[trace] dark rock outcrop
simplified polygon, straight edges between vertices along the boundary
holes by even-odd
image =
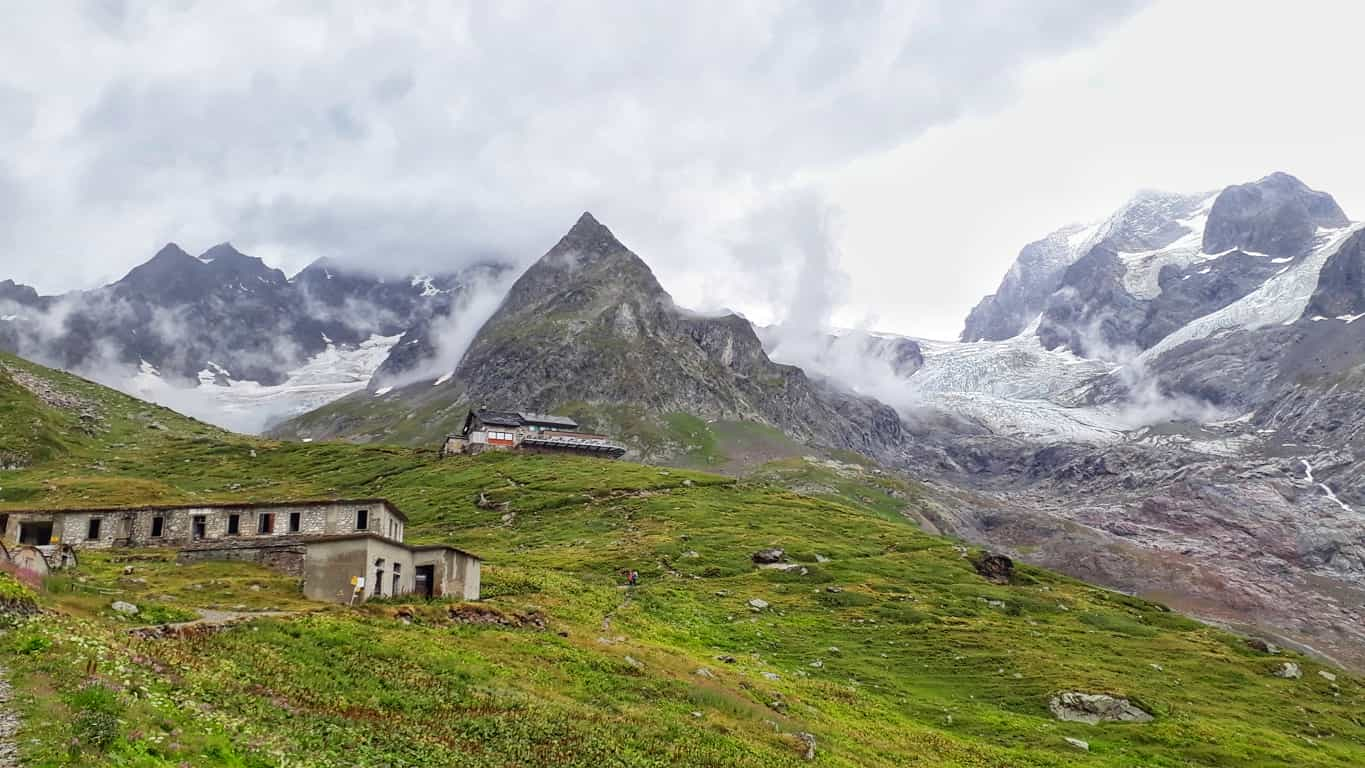
[[[1359,315],[1365,312],[1365,229],[1351,236],[1336,253],[1329,257],[1320,274],[1317,287],[1305,312],[1305,318],[1323,317],[1330,318]]]
[[[1281,257],[1301,255],[1306,252],[1318,227],[1331,228],[1346,226],[1349,222],[1345,214],[1330,195],[1310,189],[1295,177],[1278,171],[1255,182],[1228,187],[1215,200],[1204,231],[1203,250],[1207,253],[1219,253],[1233,248]]]
[[[1004,585],[1012,582],[1014,568],[1013,561],[1007,556],[991,553],[982,553],[972,560],[973,565],[977,572],[989,582]]]

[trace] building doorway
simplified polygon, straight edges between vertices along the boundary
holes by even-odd
[[[192,517],[192,540],[202,540],[206,538],[207,528],[207,518],[203,515],[197,515]]]
[[[53,530],[53,521],[43,522],[20,522],[19,527],[19,534],[18,543],[24,545],[44,546],[50,544]]]
[[[434,565],[421,565],[415,567],[414,574],[414,592],[428,599],[434,597]]]

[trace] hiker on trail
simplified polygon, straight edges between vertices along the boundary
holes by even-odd
[[[633,587],[638,585],[638,571],[634,570],[631,570],[628,575],[628,585]]]

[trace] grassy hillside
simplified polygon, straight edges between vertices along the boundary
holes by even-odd
[[[1357,766],[1365,761],[1365,693],[1359,680],[1299,656],[1259,653],[1242,640],[1138,600],[1023,567],[1009,586],[985,582],[956,544],[922,534],[896,515],[897,504],[916,504],[915,488],[845,465],[786,460],[743,482],[692,471],[589,459],[500,455],[439,461],[431,451],[346,445],[272,443],[229,436],[58,374],[45,374],[57,386],[82,392],[105,409],[100,429],[42,464],[0,474],[0,509],[200,499],[266,499],[326,495],[387,495],[411,515],[410,540],[452,542],[485,556],[484,600],[478,608],[442,603],[376,603],[357,610],[306,604],[288,579],[241,563],[176,566],[164,552],[128,551],[86,556],[79,571],[52,579],[40,600],[51,612],[0,637],[0,653],[25,718],[19,744],[32,765],[601,766],[779,766],[805,764],[806,733],[816,742],[815,764],[837,766]],[[203,636],[133,641],[109,604],[119,600],[164,607],[168,619],[193,608],[300,610]],[[1086,725],[1053,720],[1047,701],[1062,690],[1123,695],[1155,716],[1151,723]],[[784,547],[795,570],[759,570],[749,555],[769,545]],[[1301,680],[1272,674],[1287,659],[1302,666]],[[621,587],[620,572],[639,569],[641,586]],[[476,507],[480,492],[501,507]]]

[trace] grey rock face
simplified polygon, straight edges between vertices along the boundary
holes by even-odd
[[[970,311],[960,338],[967,342],[983,340],[1003,340],[1019,334],[1044,308],[1048,298],[1059,286],[1066,269],[1078,257],[1078,244],[1073,241],[1084,231],[1082,226],[1072,226],[1057,231],[1024,247],[994,294],[984,298]]]
[[[1365,312],[1365,230],[1350,237],[1335,254],[1329,257],[1320,274],[1318,284],[1305,313],[1305,318],[1323,317],[1332,318],[1357,315]]]
[[[1203,248],[1206,253],[1219,253],[1233,248],[1277,256],[1298,256],[1306,251],[1318,227],[1332,228],[1346,226],[1350,221],[1330,195],[1310,189],[1295,177],[1284,173],[1274,173],[1258,181],[1229,187],[1219,195],[1213,206],[1204,233]]]
[[[1054,697],[1049,701],[1049,709],[1055,718],[1062,721],[1087,723],[1093,725],[1102,722],[1130,722],[1139,723],[1150,722],[1153,718],[1150,714],[1130,703],[1127,699],[1117,698],[1103,694],[1089,694],[1077,692],[1066,692]]]

